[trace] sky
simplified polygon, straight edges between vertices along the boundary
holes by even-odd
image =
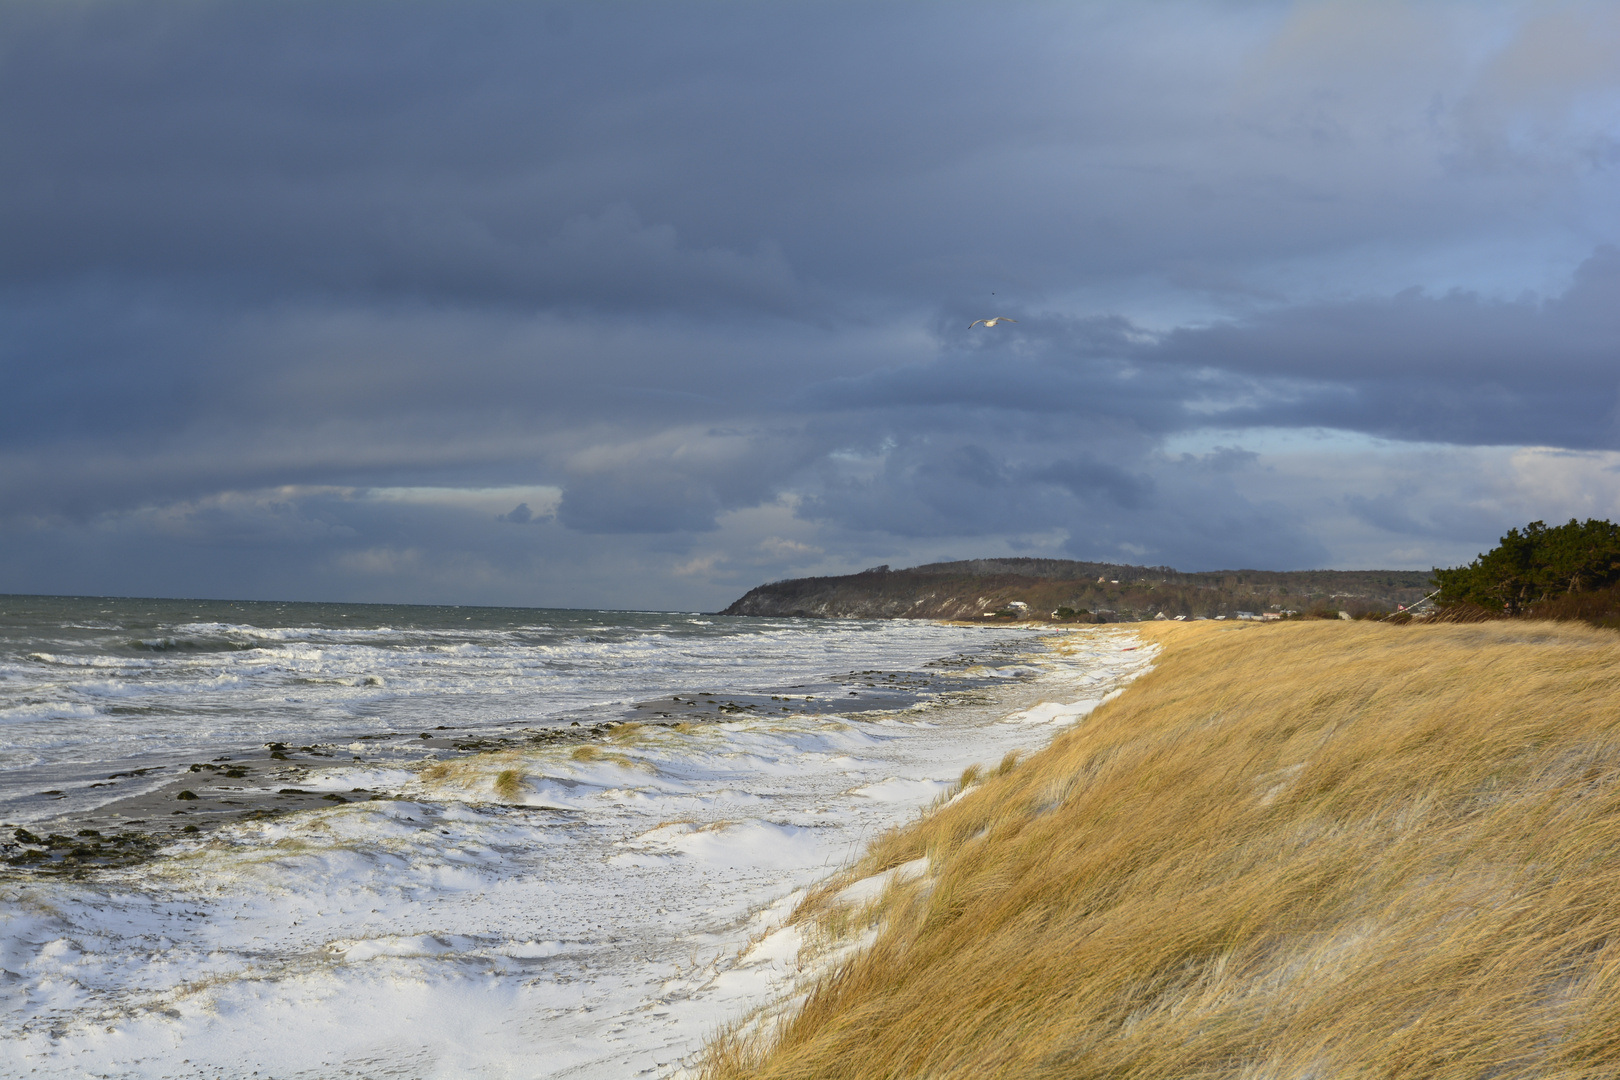
[[[956,558],[1038,556],[1205,569],[1426,568],[1467,562],[1514,525],[1620,515],[1620,9],[1610,2],[1018,2],[303,0],[0,0],[0,592],[715,610],[762,581]]]

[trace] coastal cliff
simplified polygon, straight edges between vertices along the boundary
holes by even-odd
[[[911,618],[972,620],[1036,618],[1086,622],[1110,622],[1152,619],[1162,612],[1167,618],[1236,617],[1241,613],[1343,611],[1356,615],[1413,604],[1430,590],[1428,571],[1305,571],[1283,572],[1246,570],[1185,573],[1169,568],[1033,558],[1000,558],[936,563],[900,570],[878,567],[850,575],[786,580],[755,587],[720,613],[728,615],[830,618]]]

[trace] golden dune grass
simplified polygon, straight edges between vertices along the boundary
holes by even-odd
[[[1039,755],[987,777],[968,796],[876,842],[856,872],[865,875],[927,855],[929,883],[890,891],[877,942],[822,980],[772,1040],[731,1032],[710,1043],[706,1077],[1037,1078],[1617,1077],[1620,1062],[1620,636],[1571,624],[1504,623],[1418,627],[1319,622],[1230,628],[1207,624],[1143,627],[1165,645],[1157,669]]]

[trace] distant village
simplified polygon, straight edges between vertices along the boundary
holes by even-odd
[[[1302,613],[1294,609],[1262,612],[1236,611],[1230,618],[1240,621],[1278,621],[1285,618],[1298,616]],[[980,618],[1030,618],[1030,604],[1020,600],[1011,600],[1000,610],[983,612]],[[1229,616],[1222,614],[1213,616],[1180,614],[1172,616],[1160,611],[1152,617],[1156,621],[1227,621]],[[1088,614],[1116,616],[1117,612],[1103,610],[1096,612],[1077,611],[1073,609],[1060,607],[1048,613],[1048,617],[1057,621],[1072,620],[1074,616]],[[1348,611],[1339,611],[1338,617],[1347,620],[1354,618]]]

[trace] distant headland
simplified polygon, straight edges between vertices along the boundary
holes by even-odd
[[[915,618],[983,621],[1035,619],[1060,622],[1118,622],[1181,617],[1186,619],[1347,612],[1351,617],[1390,611],[1416,602],[1432,589],[1430,571],[1401,570],[1215,571],[1188,573],[1169,568],[1036,558],[994,558],[935,563],[895,571],[884,565],[848,575],[785,580],[756,587],[721,612],[728,615],[830,618]]]

